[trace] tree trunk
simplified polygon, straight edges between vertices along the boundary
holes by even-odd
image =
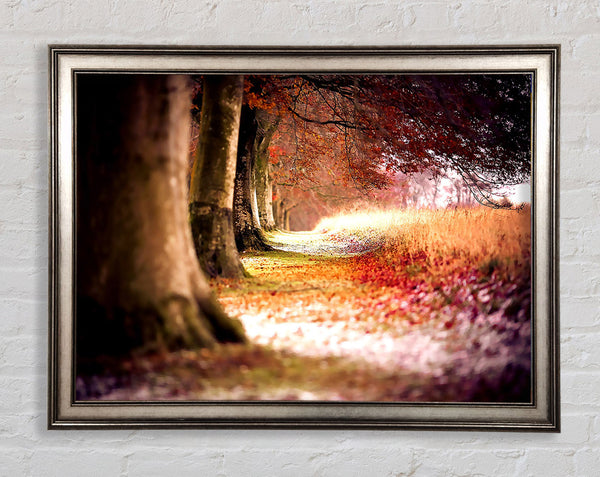
[[[273,184],[274,194],[277,198],[273,202],[273,213],[276,228],[284,229],[283,211],[284,213],[284,200],[279,197],[279,193],[276,189],[277,185]]]
[[[244,276],[244,270],[236,248],[232,218],[232,214],[238,138],[243,90],[243,75],[206,75],[204,81],[199,142],[190,182],[189,212],[193,238],[200,263],[206,273],[213,277],[217,276],[236,278]]]
[[[242,110],[238,149],[234,197],[234,219],[235,241],[239,251],[258,251],[273,250],[267,243],[261,230],[256,205],[256,193],[252,171],[256,156],[257,123],[255,111],[247,106],[243,106]]]
[[[272,198],[273,194],[270,172],[269,157],[268,150],[270,142],[276,130],[280,120],[263,112],[257,114],[258,132],[255,145],[256,157],[254,167],[254,178],[255,178],[258,213],[262,229],[267,231],[272,230],[276,227],[274,218]]]
[[[77,293],[76,344],[78,357],[106,355],[117,356],[141,351],[172,350],[182,348],[209,347],[217,341],[246,341],[241,324],[225,315],[212,294],[199,266],[189,228],[186,201],[186,168],[190,121],[190,102],[187,77],[174,75],[81,75],[77,77],[76,287]]]

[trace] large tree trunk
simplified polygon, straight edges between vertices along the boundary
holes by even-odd
[[[256,149],[258,125],[255,111],[247,106],[243,106],[242,110],[238,149],[234,197],[234,221],[235,239],[238,250],[243,251],[262,251],[273,249],[267,244],[261,229],[256,204],[256,192],[253,171],[256,158]]]
[[[245,341],[243,329],[239,322],[226,316],[212,294],[197,261],[188,222],[186,194],[186,167],[190,122],[190,102],[187,77],[171,75],[79,75],[77,81],[77,155],[76,280],[77,297],[76,342],[78,357],[105,355],[116,356],[136,352],[212,346],[217,341]]]
[[[190,182],[189,212],[193,238],[201,266],[212,277],[219,276],[231,278],[238,278],[244,276],[244,270],[235,244],[232,214],[240,117],[243,93],[243,75],[206,75],[204,81],[199,142]]]
[[[276,227],[274,218],[272,198],[273,194],[272,185],[270,174],[269,155],[268,150],[270,143],[279,123],[279,119],[262,112],[257,114],[258,131],[255,144],[256,156],[254,167],[254,175],[259,219],[262,229],[268,231],[272,230]]]

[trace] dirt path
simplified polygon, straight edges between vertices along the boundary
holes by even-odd
[[[476,399],[484,388],[515,379],[514,375],[506,376],[506,369],[513,369],[514,374],[528,375],[530,327],[528,323],[507,323],[502,318],[502,311],[474,317],[470,307],[437,307],[437,299],[419,290],[363,284],[354,279],[357,263],[353,258],[378,247],[376,243],[356,239],[336,241],[328,234],[302,233],[277,233],[272,236],[272,243],[279,251],[244,255],[243,263],[254,278],[241,289],[235,285],[219,287],[220,300],[228,312],[241,318],[252,342],[286,354],[318,360],[338,360],[362,374],[383,377],[382,382],[374,377],[363,391],[366,400],[453,400]],[[324,389],[303,393],[301,398],[356,399],[356,389],[349,390],[351,383],[337,381],[338,390]],[[465,284],[465,301],[481,293],[483,301],[486,289],[475,284]],[[323,365],[323,374],[328,375],[327,366]]]
[[[355,237],[345,237],[344,240],[335,240],[336,235],[328,233],[304,232],[284,232],[280,231],[270,234],[270,244],[277,250],[309,255],[332,258],[353,256],[374,250],[380,245],[376,240],[365,238],[359,239]]]
[[[272,288],[267,291],[249,289],[247,297],[240,297],[235,292],[228,298],[224,292],[221,301],[230,313],[235,313],[242,320],[252,341],[275,349],[312,357],[340,357],[365,362],[376,366],[395,367],[400,366],[408,370],[438,374],[447,355],[439,344],[421,330],[412,330],[405,320],[396,320],[391,315],[400,308],[408,306],[406,302],[390,297],[391,290],[372,288],[355,282],[349,277],[352,264],[343,258],[358,254],[357,249],[370,249],[368,245],[361,247],[354,243],[332,241],[325,234],[303,233],[276,233],[271,243],[284,253],[249,254],[242,259],[258,285]]]

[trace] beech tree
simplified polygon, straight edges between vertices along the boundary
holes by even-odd
[[[242,251],[251,250],[266,250],[270,249],[263,236],[260,225],[257,205],[254,169],[256,158],[257,124],[255,111],[245,105],[242,109],[240,130],[237,154],[237,164],[235,180],[234,201],[234,216],[233,229],[235,233],[235,240],[238,250]]]
[[[235,243],[233,219],[234,184],[235,178],[243,92],[243,75],[205,75],[203,83],[202,104],[199,137],[198,144],[190,181],[189,206],[190,220],[196,251],[203,269],[211,276],[220,276],[232,278],[243,277],[244,271]]]
[[[269,145],[280,119],[269,112],[272,108],[257,102],[252,91],[262,86],[261,82],[253,83],[252,79],[246,78],[244,105],[242,109],[240,133],[238,145],[237,168],[235,183],[234,208],[234,228],[237,247],[239,251],[256,250],[268,250],[272,248],[266,243],[263,231],[275,229],[272,201],[272,188],[269,167]]]
[[[272,230],[276,227],[273,211],[273,205],[272,201],[273,193],[271,166],[269,148],[274,135],[279,125],[281,118],[265,111],[257,111],[256,116],[258,129],[255,144],[256,158],[254,164],[254,177],[259,219],[261,228],[268,231]]]
[[[77,76],[76,226],[77,356],[120,355],[137,351],[172,350],[180,348],[209,347],[220,341],[242,342],[246,339],[240,322],[225,315],[210,290],[196,257],[188,220],[186,175],[190,128],[190,94],[187,77],[175,75],[88,75]]]

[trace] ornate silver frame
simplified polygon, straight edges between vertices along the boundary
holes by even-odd
[[[50,155],[49,266],[49,330],[48,425],[49,429],[106,428],[288,428],[496,430],[529,431],[560,431],[558,279],[558,148],[560,46],[555,45],[528,46],[465,46],[322,48],[91,46],[49,46]],[[534,105],[532,194],[533,210],[533,332],[533,400],[526,404],[330,402],[241,402],[235,401],[203,402],[76,402],[74,398],[73,348],[74,186],[74,78],[80,71],[175,72],[184,73],[217,72],[226,73],[331,72],[531,72],[534,76]]]

